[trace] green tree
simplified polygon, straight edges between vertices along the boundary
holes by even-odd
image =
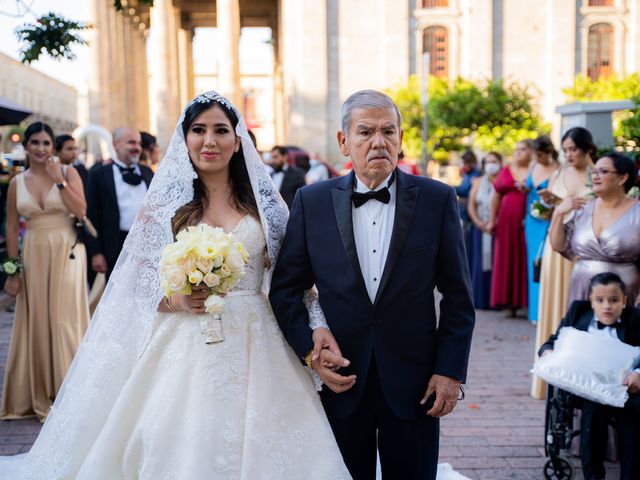
[[[428,131],[428,147],[434,159],[441,161],[448,157],[449,152],[461,150],[467,146],[474,145],[485,151],[494,150],[507,154],[512,153],[516,142],[525,138],[534,138],[541,132],[549,132],[549,127],[543,123],[532,106],[532,98],[527,88],[514,83],[506,83],[500,80],[493,80],[477,83],[459,78],[451,84],[444,80],[432,76],[429,80]],[[417,76],[412,76],[407,84],[387,90],[397,104],[403,114],[404,148],[409,157],[419,157],[421,153],[421,138],[423,109],[420,100],[420,82]]]
[[[56,60],[68,59],[73,60],[77,57],[71,48],[88,44],[78,33],[94,27],[89,24],[67,19],[53,12],[49,12],[30,23],[26,23],[17,28],[15,34],[22,43],[19,51],[22,63],[30,63],[39,59],[41,55],[45,54]],[[121,0],[113,0],[113,6],[116,11],[123,11],[126,4]],[[153,0],[137,0],[137,3],[153,6]],[[25,13],[32,13],[28,7]]]
[[[576,77],[572,86],[562,90],[569,102],[576,101],[603,101],[632,100],[635,104],[635,108],[631,110],[614,112],[613,117],[613,132],[615,139],[615,145],[635,158],[640,160],[640,74],[634,73],[625,77],[621,77],[615,74],[594,81],[582,75]]]

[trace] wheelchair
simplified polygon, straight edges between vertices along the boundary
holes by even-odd
[[[542,471],[546,480],[570,480],[575,478],[575,469],[567,455],[573,439],[581,433],[573,428],[574,411],[580,408],[579,398],[561,389],[548,384],[545,411],[545,454],[547,458]]]

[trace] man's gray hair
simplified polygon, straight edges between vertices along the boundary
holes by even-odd
[[[352,111],[359,108],[366,109],[393,109],[397,116],[398,127],[402,128],[402,116],[397,106],[389,96],[381,92],[374,90],[361,90],[353,94],[346,99],[342,106],[342,131],[346,134],[348,134]]]
[[[136,130],[132,128],[128,127],[120,127],[115,129],[112,133],[112,137],[113,141],[115,141],[119,140],[123,137],[129,132],[135,132]]]

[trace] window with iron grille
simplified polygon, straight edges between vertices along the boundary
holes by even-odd
[[[423,35],[423,53],[427,52],[430,53],[430,73],[438,77],[448,78],[449,74],[448,69],[449,54],[448,33],[447,28],[440,26],[433,26],[425,29]]]
[[[610,75],[613,71],[613,27],[609,24],[600,23],[594,25],[589,28],[588,36],[587,67],[587,75],[595,82],[598,78]]]
[[[447,1],[449,0],[423,0],[422,3],[422,8],[428,9],[431,8],[448,7],[449,2]]]

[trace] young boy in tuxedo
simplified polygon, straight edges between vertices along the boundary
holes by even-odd
[[[629,399],[623,408],[615,408],[582,398],[581,437],[583,476],[587,480],[600,480],[605,478],[604,460],[607,446],[608,425],[611,418],[615,418],[618,428],[621,471],[621,480],[640,479],[640,369],[636,368],[628,374],[624,382],[628,387]],[[590,282],[589,301],[574,301],[558,329],[540,349],[537,355],[542,356],[552,351],[560,329],[568,326],[597,335],[613,337],[633,346],[640,346],[640,310],[626,306],[627,300],[624,283],[618,275],[608,272],[595,275]]]

